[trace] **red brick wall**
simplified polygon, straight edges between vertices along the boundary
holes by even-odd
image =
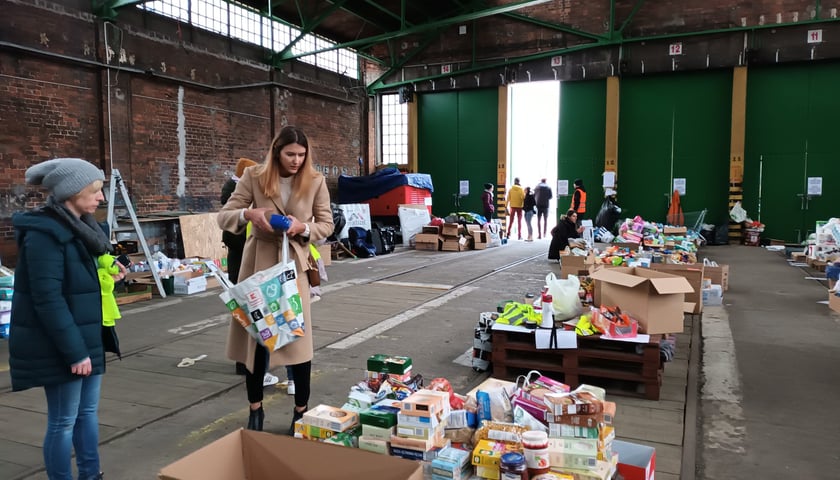
[[[310,135],[316,167],[325,174],[333,188],[340,173],[358,174],[358,157],[367,155],[362,137],[367,104],[363,90],[348,90],[339,76],[309,67],[290,65],[273,72],[264,62],[264,51],[184,26],[128,8],[118,19],[117,27],[107,31],[115,56],[110,63],[123,69],[106,74],[103,24],[87,13],[91,3],[77,4],[75,10],[60,3],[42,2],[34,6],[26,2],[0,0],[6,23],[0,39],[16,46],[0,49],[0,261],[14,263],[16,253],[10,221],[12,213],[41,204],[44,196],[33,187],[24,185],[24,170],[33,164],[62,155],[86,158],[110,171],[113,148],[113,167],[119,168],[138,214],[170,210],[213,211],[218,210],[220,190],[240,156],[261,161],[274,133],[286,124],[297,124]],[[181,152],[178,113],[183,112],[184,148]],[[183,174],[179,173],[179,154],[183,154]],[[183,177],[183,196],[177,189]]]

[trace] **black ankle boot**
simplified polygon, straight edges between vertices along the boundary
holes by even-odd
[[[295,432],[295,422],[301,419],[306,410],[305,408],[303,411],[298,411],[297,408],[293,407],[293,416],[290,427],[288,433],[289,436],[294,436]]]
[[[248,424],[246,428],[247,430],[261,431],[263,430],[264,418],[264,411],[261,405],[258,409],[254,410],[250,410]]]

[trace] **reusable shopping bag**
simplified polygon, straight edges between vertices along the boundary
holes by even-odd
[[[257,272],[235,285],[225,282],[221,282],[225,289],[219,296],[226,305],[234,318],[249,334],[270,351],[275,351],[301,338],[305,332],[305,322],[300,294],[297,285],[297,275],[295,262],[289,259],[289,248],[287,235],[283,234],[282,261],[267,269]]]

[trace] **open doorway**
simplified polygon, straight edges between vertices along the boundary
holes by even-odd
[[[554,197],[549,204],[547,234],[550,239],[550,232],[556,222],[557,198],[556,186],[557,174],[557,154],[560,96],[560,83],[556,81],[545,81],[512,84],[508,89],[508,106],[509,118],[506,187],[510,188],[514,182],[514,178],[519,178],[523,188],[531,187],[532,192],[543,177],[551,188]],[[537,215],[532,220],[534,232],[533,237],[537,242]],[[523,231],[527,231],[523,220]],[[545,236],[542,241],[548,242]]]

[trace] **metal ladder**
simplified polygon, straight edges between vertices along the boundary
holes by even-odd
[[[109,191],[107,215],[107,221],[110,229],[113,231],[117,226],[116,220],[114,216],[114,209],[117,187],[118,185],[125,206],[130,216],[135,233],[139,240],[140,244],[161,297],[165,298],[166,294],[161,281],[159,273],[154,263],[134,209],[129,197],[128,192],[118,169],[112,169],[111,174],[111,180],[109,183]]]

